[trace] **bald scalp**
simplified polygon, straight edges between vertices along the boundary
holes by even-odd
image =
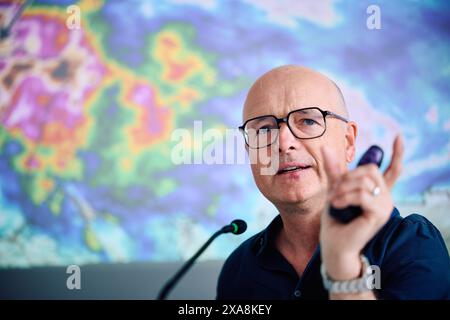
[[[249,91],[244,105],[243,114],[244,121],[254,117],[266,114],[273,114],[279,117],[283,117],[291,110],[296,108],[316,106],[326,110],[330,110],[348,118],[348,113],[343,95],[336,83],[324,75],[311,69],[302,66],[292,65],[285,65],[271,70],[264,74],[256,80]]]

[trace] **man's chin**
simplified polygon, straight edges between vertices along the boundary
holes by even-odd
[[[276,204],[289,205],[296,206],[301,205],[307,202],[313,198],[315,196],[310,192],[298,192],[298,190],[295,194],[291,194],[287,193],[277,195],[273,195],[269,198],[270,197],[266,197],[273,203]]]
[[[315,181],[311,181],[308,183],[298,181],[291,183],[281,183],[281,180],[273,180],[268,183],[257,183],[258,188],[263,195],[271,202],[274,204],[298,205],[313,199],[317,197],[318,194],[320,194],[320,185]]]

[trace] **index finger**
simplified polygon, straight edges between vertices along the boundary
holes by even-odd
[[[333,156],[333,155],[327,147],[322,147],[321,150],[322,155],[323,159],[323,166],[327,177],[328,189],[330,191],[332,187],[341,175],[342,173],[336,160]]]

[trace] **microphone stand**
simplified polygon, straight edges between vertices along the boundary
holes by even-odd
[[[192,265],[205,249],[210,245],[212,241],[220,235],[224,233],[231,232],[230,226],[226,226],[221,229],[215,232],[208,240],[183,266],[165,285],[160,292],[157,299],[160,300],[165,300],[168,294],[179,280],[186,272]]]

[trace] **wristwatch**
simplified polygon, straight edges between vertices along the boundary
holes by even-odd
[[[369,284],[371,272],[370,265],[368,259],[363,255],[361,255],[362,269],[360,277],[355,279],[342,281],[335,281],[330,278],[327,274],[324,263],[322,261],[321,268],[321,273],[324,287],[331,293],[357,293],[369,291],[372,289]]]

